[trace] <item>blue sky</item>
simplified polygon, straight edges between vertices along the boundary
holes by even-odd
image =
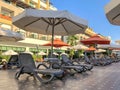
[[[75,15],[87,20],[88,22],[89,27],[90,27],[96,32],[101,34],[105,36],[111,36],[112,41],[114,42],[116,40],[120,40],[120,26],[116,26],[109,23],[105,15],[105,13],[104,8],[107,3],[111,1],[109,0],[50,0],[53,4],[58,10],[67,10],[74,14],[75,14]]]

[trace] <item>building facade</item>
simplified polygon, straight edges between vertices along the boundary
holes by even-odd
[[[33,38],[43,40],[50,40],[51,38],[51,36],[48,36],[35,33],[27,32],[14,26],[13,24],[12,26],[12,17],[13,17],[19,14],[26,8],[30,8],[43,9],[47,9],[47,10],[49,9],[54,10],[58,10],[50,4],[49,6],[48,1],[50,0],[1,0],[0,3],[0,28],[8,29],[11,30],[22,33],[25,37],[29,38]]]
[[[4,51],[7,50],[12,49],[16,51],[25,51],[25,48],[27,45],[28,44],[28,47],[32,46],[34,46],[29,49],[34,52],[35,51],[36,53],[37,49],[38,48],[34,48],[38,45],[37,44],[39,44],[39,45],[45,43],[45,41],[47,42],[51,40],[51,35],[45,35],[29,32],[23,30],[18,28],[13,25],[12,24],[12,17],[13,17],[21,13],[24,9],[29,8],[44,10],[57,10],[49,0],[0,0],[0,28],[5,29],[11,30],[17,32],[21,33],[22,34],[26,37],[26,41],[25,39],[22,43],[24,43],[24,44],[21,44],[20,42],[14,43],[12,43],[13,46],[7,45],[8,44],[11,44],[11,42],[9,43],[7,41],[7,44],[4,42],[0,42],[0,50]],[[87,28],[84,34],[77,34],[79,41],[82,40],[83,40],[95,34],[96,34],[91,28]],[[57,36],[55,37],[59,37],[61,36]],[[28,43],[28,41],[29,40],[30,43]],[[25,43],[27,42],[27,44],[25,44]],[[38,42],[39,42],[41,43],[37,43]],[[66,39],[65,37],[64,39]]]
[[[49,35],[45,35],[29,32],[27,32],[14,26],[13,24],[12,26],[12,17],[13,17],[21,13],[22,11],[23,13],[23,10],[27,8],[31,8],[43,10],[43,9],[48,10],[57,10],[57,8],[56,8],[52,5],[53,4],[48,1],[50,0],[0,0],[0,28],[14,31],[17,32],[18,32],[24,35],[27,39],[28,40],[32,42],[34,38],[35,43],[36,41],[37,43],[39,39],[39,43],[40,41],[42,45],[44,42],[45,41],[49,41],[51,40],[51,36]],[[4,51],[5,50],[12,49],[16,51],[23,51],[25,50],[24,46],[26,45],[20,45],[23,47],[21,47],[18,45],[14,46],[16,45],[12,46],[14,47],[6,45],[8,44],[8,43],[5,45],[4,46],[2,42],[1,41],[0,49]],[[32,51],[37,51],[34,49],[29,49]],[[35,44],[37,45],[36,42]],[[43,39],[43,43],[42,41]],[[10,42],[9,44],[11,44]],[[20,44],[19,42],[18,44]],[[18,46],[20,47],[17,47]]]

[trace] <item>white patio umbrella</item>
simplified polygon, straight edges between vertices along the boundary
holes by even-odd
[[[26,47],[26,50],[22,53],[28,53],[32,55],[34,54],[30,51],[29,52],[29,47]]]
[[[23,38],[25,37],[21,34],[16,32],[14,32],[10,30],[5,30],[1,28],[0,29],[0,41],[8,41],[6,42],[11,41],[17,41],[25,39]]]
[[[69,48],[73,48],[79,50],[87,50],[89,48],[86,46],[81,44],[77,44],[79,45],[76,45]]]
[[[112,44],[108,44],[110,45],[98,45],[98,48],[104,48],[102,49],[113,48],[120,48],[120,45]]]
[[[8,50],[8,51],[2,53],[2,55],[14,55],[18,54],[18,53],[12,50]]]
[[[99,48],[106,49],[110,47],[110,45],[98,45],[97,48]]]
[[[98,49],[94,52],[97,53],[107,52],[105,51],[107,50],[102,49]]]
[[[38,55],[46,55],[46,53],[42,51],[38,53],[36,54]]]
[[[80,33],[83,33],[87,27],[87,21],[80,18],[76,16],[75,16],[67,11],[60,11],[44,10],[28,9],[27,8],[24,12],[16,16],[11,20],[13,20],[13,24],[18,27],[24,30],[33,32],[43,34],[47,34],[52,35],[52,39],[51,54],[52,56],[53,50],[53,43],[54,35],[72,35]]]
[[[53,52],[54,55],[60,55],[56,52]]]
[[[26,51],[22,53],[27,53],[33,55],[33,53],[29,51]]]
[[[68,54],[64,52],[59,55],[68,55]]]

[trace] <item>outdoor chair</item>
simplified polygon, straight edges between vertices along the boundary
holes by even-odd
[[[91,59],[92,63],[96,66],[104,66],[108,65],[112,63],[111,61],[103,57],[101,58],[102,57],[98,58],[97,58],[91,55]]]
[[[48,63],[47,64],[49,68],[57,69],[61,69],[61,60],[55,57],[56,58],[46,58],[45,57],[44,62],[47,62],[44,64]]]
[[[62,77],[64,72],[62,71],[64,70],[56,69],[50,69],[44,64],[40,64],[36,67],[35,63],[31,55],[32,54],[24,53],[20,53],[18,57],[19,60],[21,65],[20,70],[15,74],[15,78],[17,79],[21,76],[19,75],[26,73],[24,74],[28,74],[35,77],[42,83],[47,83],[53,80],[55,76],[56,77]]]
[[[90,71],[91,70],[93,69],[93,66],[88,57],[85,56],[81,58],[73,59],[72,61],[74,65],[80,65],[84,66],[85,69]]]
[[[18,68],[20,67],[20,64],[18,60],[18,55],[11,55],[11,56],[8,61],[7,66],[8,68],[12,68],[14,66]]]
[[[106,58],[105,56],[101,58],[100,59],[101,65],[105,66],[108,65],[112,63],[112,60],[110,58]]]
[[[74,70],[79,73],[83,72],[87,71],[86,70],[85,66],[81,65],[77,65],[73,64],[71,60],[68,60],[70,59],[66,56],[68,55],[63,54],[62,56],[61,54],[62,60],[61,59],[62,64],[62,68],[66,69],[70,69]]]

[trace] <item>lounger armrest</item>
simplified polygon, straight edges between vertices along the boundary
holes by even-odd
[[[51,64],[51,67],[54,69],[61,69],[61,64],[59,62],[55,62]]]
[[[47,70],[48,68],[45,64],[41,63],[37,65],[37,69],[41,68],[39,67],[41,66],[45,67]]]
[[[46,61],[49,63],[59,62],[60,60],[57,58],[47,58],[43,60]]]
[[[33,72],[34,70],[35,69],[31,67],[28,65],[24,65],[26,66],[22,66],[20,69],[20,71],[22,71],[26,68],[31,71]],[[26,73],[26,70],[25,71]]]
[[[19,78],[21,74],[26,73],[28,73],[28,71],[25,71],[24,68],[26,68],[30,69],[29,75],[32,71],[33,72],[35,71],[30,67],[26,65],[27,66],[21,66],[21,69],[20,67],[19,71],[16,72],[15,77],[17,80]]]

